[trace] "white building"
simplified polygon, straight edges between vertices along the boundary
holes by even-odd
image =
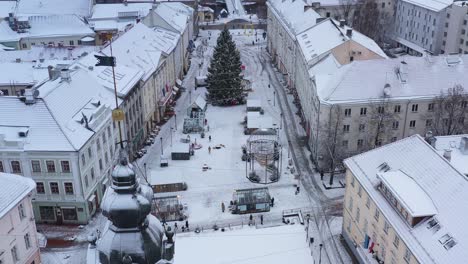
[[[451,53],[468,54],[468,1],[457,1],[452,4],[447,10],[446,21],[448,24],[448,28],[446,28],[446,35],[444,31],[444,37],[442,43],[442,49],[446,53]]]
[[[188,69],[189,63],[189,54],[193,47],[194,15],[195,17],[194,9],[180,2],[162,2],[153,6],[153,9],[147,17],[142,22],[149,27],[159,27],[171,31],[180,35],[180,39],[175,50],[175,59],[182,62],[182,71],[176,71],[180,79],[184,75]]]
[[[342,234],[349,247],[361,263],[463,263],[468,257],[468,229],[464,224],[467,220],[466,212],[468,208],[468,178],[449,161],[436,151],[418,134],[387,145],[346,159],[345,164],[347,171]]]
[[[94,5],[91,16],[88,20],[90,27],[97,33],[97,43],[100,44],[108,40],[108,34],[116,35],[118,32],[122,32],[134,25],[147,16],[152,8],[153,3],[122,3],[118,4],[98,4]]]
[[[41,263],[35,222],[32,208],[31,199],[32,193],[35,188],[35,182],[27,177],[4,173],[0,173],[0,237],[0,263],[15,263],[22,264]]]
[[[451,53],[451,50],[445,50],[443,43],[443,38],[447,36],[451,30],[458,30],[449,26],[447,19],[450,7],[454,0],[399,0],[396,8],[394,40],[401,46],[405,47],[408,53],[412,54],[421,55],[427,52],[436,55],[438,54]]]
[[[65,5],[63,0],[46,0],[48,1],[40,0],[17,0],[16,9],[16,14],[21,15],[53,15],[62,14],[71,15],[71,14],[80,16],[81,17],[90,17],[91,11],[93,4],[94,0],[80,0],[68,1]]]
[[[115,144],[117,132],[111,121],[111,111],[114,107],[113,94],[98,83],[83,70],[74,70],[69,76],[65,70],[63,76],[45,83],[39,87],[34,95],[26,92],[24,97],[0,96],[0,110],[3,114],[0,118],[0,171],[23,175],[31,175],[37,186],[34,195],[33,207],[36,221],[51,223],[86,223],[98,208],[105,188],[116,148]]]
[[[317,120],[312,124],[318,124],[311,129],[317,133],[311,135],[311,147],[317,163],[325,156],[326,137],[322,134],[326,126],[331,123],[338,125],[338,145],[341,153],[359,153],[366,149],[366,145],[370,144],[372,148],[416,134],[424,135],[433,128],[434,121],[434,99],[456,85],[468,87],[468,77],[465,73],[468,69],[468,56],[460,56],[414,57],[410,56],[402,60],[398,59],[356,61],[348,65],[338,66],[333,58],[328,57],[313,67],[312,71],[317,88],[319,103],[319,110],[315,116]],[[387,113],[387,118],[381,128],[378,138],[369,135],[376,131],[376,123],[372,120],[380,114]]]
[[[76,15],[42,15],[14,16],[11,12],[9,18],[0,22],[0,44],[8,48],[19,49],[29,49],[34,45],[65,47],[63,46],[71,47],[83,45],[94,45],[94,37],[95,33],[89,27],[82,18]]]
[[[289,87],[295,87],[295,72],[296,50],[297,47],[296,36],[311,27],[315,25],[318,21],[322,20],[321,16],[311,8],[307,8],[305,3],[301,1],[285,0],[287,1],[277,0],[267,1],[267,20],[268,24],[267,31],[267,48],[280,72],[286,75],[286,80]]]
[[[0,75],[0,95],[7,96],[15,96],[18,94],[23,95],[26,89],[30,88],[37,84],[46,80],[49,78],[47,67],[38,67],[32,62],[28,63],[24,63],[8,62],[4,63],[0,62],[0,72],[5,73]]]
[[[462,135],[438,136],[434,138],[435,140],[434,142],[430,142],[439,154],[444,156],[453,166],[466,176],[468,177],[468,137],[467,133]]]

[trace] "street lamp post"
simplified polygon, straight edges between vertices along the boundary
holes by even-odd
[[[177,114],[176,113],[174,114],[175,120],[174,118],[175,122],[174,121],[175,124],[175,130],[177,130]]]
[[[170,135],[171,145],[170,145],[172,148],[172,137],[173,127],[171,127],[170,130]]]
[[[319,254],[319,264],[321,264],[321,253],[323,245],[322,243],[320,244],[319,245],[320,249]]]
[[[164,155],[163,150],[163,139],[164,138],[160,137],[160,141],[161,155]]]
[[[274,96],[273,101],[275,107],[276,92],[277,91],[273,91]]]

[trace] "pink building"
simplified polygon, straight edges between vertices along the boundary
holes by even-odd
[[[35,189],[36,184],[32,179],[22,176],[4,173],[0,173],[0,263],[29,264],[39,264],[41,263],[35,222],[31,202],[32,191]]]

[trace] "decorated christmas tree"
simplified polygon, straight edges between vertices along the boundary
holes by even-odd
[[[243,90],[241,86],[241,67],[240,54],[236,47],[235,43],[232,39],[232,37],[226,27],[217,38],[217,45],[214,50],[213,57],[208,71],[207,82],[208,97],[214,104],[223,105],[228,105],[242,103],[244,102]]]

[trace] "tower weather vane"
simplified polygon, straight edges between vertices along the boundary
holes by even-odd
[[[115,73],[116,60],[114,56],[113,57],[112,42],[112,34],[109,34],[109,40],[110,56],[104,56],[94,55],[97,60],[98,60],[95,66],[111,66],[112,68],[113,82],[114,87],[115,103],[115,108],[112,112],[112,119],[114,122],[118,121],[119,137],[119,143],[122,150],[124,149],[123,143],[121,123],[124,119],[125,115],[122,109],[120,109],[118,103],[117,86],[116,82]]]

